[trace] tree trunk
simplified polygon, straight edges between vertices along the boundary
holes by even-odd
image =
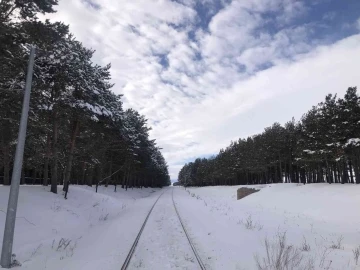
[[[343,161],[343,165],[342,167],[343,171],[343,175],[341,184],[345,184],[346,181],[347,183],[347,168],[345,158]]]
[[[137,187],[137,175],[136,175],[133,177],[132,188]]]
[[[334,181],[334,175],[332,169],[332,168],[330,165],[328,169],[329,171],[329,175],[331,183],[334,183],[335,179]]]
[[[326,169],[327,181],[330,185],[332,182],[332,178],[331,171],[329,167],[329,165],[327,159],[326,160]]]
[[[48,182],[49,166],[49,161],[51,153],[51,147],[50,134],[48,134],[47,137],[46,154],[44,164],[44,171],[43,184],[44,186],[48,186]]]
[[[126,172],[125,171],[123,172],[122,183],[121,188],[124,189],[125,187],[125,183],[126,179],[125,181],[126,176]]]
[[[304,168],[301,168],[300,170],[300,174],[301,182],[304,184],[306,184],[306,173]]]
[[[97,187],[102,180],[102,167],[100,163],[97,168],[96,186],[97,184]]]
[[[58,141],[58,124],[59,126],[57,113],[58,112],[54,111],[53,134],[52,151],[52,164],[51,183],[51,192],[57,194],[58,166],[58,151],[57,147]]]
[[[93,174],[93,170],[94,172],[93,167],[91,167],[89,171],[89,175],[87,177],[87,185],[91,187],[92,186]]]
[[[69,184],[68,182],[65,189],[65,193],[64,198],[67,199],[67,195],[69,190]]]
[[[1,130],[2,132],[2,144],[3,154],[4,174],[4,180],[3,184],[6,185],[10,185],[10,144],[12,136],[11,135],[11,129],[10,120],[5,120],[3,123]]]
[[[307,184],[308,183],[312,183],[311,172],[310,173],[309,169],[306,168],[304,172]]]
[[[10,156],[9,158],[10,152],[9,145],[4,145],[4,153],[3,157],[4,163],[4,185],[10,185]]]
[[[77,135],[78,135],[80,122],[76,119],[73,125],[71,138],[69,148],[69,154],[66,167],[64,182],[64,190],[68,190],[68,185],[70,184],[70,180],[72,168],[72,165],[74,156],[74,152],[76,143],[76,139]]]
[[[278,155],[279,159],[279,171],[280,183],[283,183],[283,178],[282,165],[280,157],[280,154]]]
[[[86,170],[86,165],[85,160],[82,165],[82,172],[81,185],[84,185],[85,184]]]
[[[32,181],[32,185],[35,185],[36,181],[37,173],[36,168],[33,168]]]
[[[109,181],[113,178],[111,177],[112,173],[112,164],[113,166],[112,161],[112,156],[110,159],[109,173],[109,177],[107,177],[105,183],[105,187],[108,187]]]
[[[300,183],[301,182],[300,179],[299,174],[299,170],[298,166],[296,166],[295,175],[296,183]]]
[[[129,183],[130,179],[130,168],[129,166],[127,177],[125,186],[125,190],[129,189],[128,188]]]
[[[359,161],[358,156],[355,152],[354,159],[354,163],[353,165],[355,173],[355,178],[356,184],[360,184],[359,168]]]
[[[22,186],[25,182],[25,165],[24,163],[22,169],[21,174],[21,178],[20,183]]]
[[[351,159],[349,159],[349,165],[350,175],[351,183],[354,183],[353,171],[353,167]]]
[[[343,179],[341,173],[341,169],[340,167],[342,166],[337,163],[336,164],[336,171],[338,178],[339,183],[342,183],[343,181]]]
[[[333,166],[333,171],[334,175],[335,183],[339,183],[338,174],[337,173],[337,169],[336,162]]]

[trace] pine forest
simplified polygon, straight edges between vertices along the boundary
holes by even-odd
[[[149,138],[150,128],[146,118],[133,109],[123,109],[122,96],[114,94],[115,85],[111,84],[111,64],[103,66],[94,63],[92,59],[95,50],[84,47],[69,31],[69,26],[59,22],[42,21],[37,18],[38,13],[52,13],[58,0],[35,0],[33,1],[1,1],[0,8],[0,144],[0,183],[6,185],[10,184],[20,118],[30,47],[35,45],[36,51],[27,135],[21,182],[23,184],[34,184],[51,185],[51,191],[57,193],[57,184],[64,184],[64,190],[68,189],[69,184],[88,185],[120,185],[124,188],[133,187],[161,187],[171,184],[166,162],[154,140]]]

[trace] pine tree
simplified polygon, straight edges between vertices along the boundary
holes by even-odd
[[[0,168],[4,173],[4,184],[10,184],[11,167],[16,144],[16,134],[18,130],[27,61],[30,45],[35,45],[37,49],[29,117],[28,134],[25,150],[22,183],[26,182],[39,183],[39,179],[46,186],[51,178],[51,191],[57,193],[57,184],[64,183],[65,199],[69,188],[70,179],[73,183],[93,185],[121,183],[125,187],[160,186],[170,185],[170,180],[166,162],[154,140],[149,139],[149,129],[146,118],[134,110],[130,109],[124,112],[122,106],[122,96],[113,94],[110,73],[111,65],[99,66],[92,62],[93,50],[85,48],[69,31],[68,26],[58,22],[38,21],[36,17],[37,12],[54,12],[53,7],[58,2],[54,0],[14,1],[3,0],[0,4],[0,67],[2,71],[0,75]]]
[[[278,122],[265,129],[263,133],[233,142],[225,149],[221,149],[218,155],[210,159],[198,159],[185,165],[179,172],[179,183],[183,185],[215,185],[254,184],[291,182],[312,183],[326,182],[330,183],[360,183],[360,131],[359,127],[360,119],[360,105],[356,87],[350,87],[342,100],[335,95],[328,94],[324,101],[313,107],[297,122],[293,119],[286,123],[283,128]]]

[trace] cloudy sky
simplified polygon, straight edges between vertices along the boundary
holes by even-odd
[[[260,132],[274,122],[284,123],[294,117],[298,120],[303,113],[322,100],[327,93],[343,94],[348,86],[360,86],[360,1],[354,0],[171,0],[60,0],[57,13],[50,18],[70,24],[70,29],[85,46],[96,49],[95,61],[101,64],[112,63],[112,73],[115,92],[124,94],[124,108],[133,107],[147,117],[152,128],[151,136],[157,140],[170,167],[171,179],[176,180],[179,169],[187,162],[199,157],[206,157],[217,153],[219,149],[227,146],[233,140]]]

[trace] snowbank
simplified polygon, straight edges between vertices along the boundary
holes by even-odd
[[[315,269],[360,269],[356,268],[353,252],[360,244],[360,212],[356,210],[360,202],[360,185],[322,184],[303,185],[291,184],[275,184],[251,186],[261,190],[240,200],[236,199],[236,190],[242,186],[192,188],[172,187],[179,212],[202,259],[209,269],[237,269],[248,270],[257,269],[254,257],[257,253],[260,259],[265,256],[264,241],[267,237],[271,242],[276,236],[286,232],[287,243],[294,248],[303,249],[305,239],[310,249],[306,251],[301,250],[301,256],[313,263]],[[94,188],[71,186],[68,200],[63,199],[60,187],[58,195],[50,193],[47,188],[39,186],[21,186],[14,247],[15,258],[22,263],[22,269],[87,269],[119,269],[127,254],[149,209],[162,191],[154,189],[137,189],[125,191],[119,188],[116,194],[112,188],[99,187],[99,193],[95,193]],[[168,269],[171,264],[181,269],[193,264],[186,240],[180,227],[171,202],[170,190],[168,190],[156,207],[142,238],[132,265],[133,268],[154,269],[153,265],[157,265],[156,269]],[[2,238],[9,187],[0,186],[0,244]],[[167,264],[161,264],[168,259]]]
[[[95,193],[95,189],[85,186],[71,186],[68,196],[68,200],[63,199],[62,192],[60,187],[57,195],[50,193],[48,188],[37,186],[21,186],[20,191],[13,251],[16,255],[16,259],[22,263],[22,269],[119,269],[143,221],[145,215],[158,195],[157,189],[137,189],[125,191],[119,188],[116,194],[113,187],[99,187],[99,192]],[[0,186],[0,244],[2,242],[9,187]]]
[[[356,209],[360,203],[360,185],[320,184],[303,185],[293,184],[275,184],[271,185],[250,186],[261,189],[260,191],[240,200],[236,201],[236,191],[240,186],[229,186],[194,188],[190,188],[186,191],[182,188],[176,188],[176,197],[183,216],[202,255],[207,258],[208,266],[213,269],[256,269],[254,255],[258,254],[261,259],[265,256],[264,241],[267,237],[270,241],[285,232],[288,244],[301,249],[305,238],[310,247],[309,251],[300,251],[304,258],[312,261],[316,269],[360,269],[355,266],[353,252],[360,244],[360,212]],[[338,243],[341,239],[340,249],[330,248]]]

